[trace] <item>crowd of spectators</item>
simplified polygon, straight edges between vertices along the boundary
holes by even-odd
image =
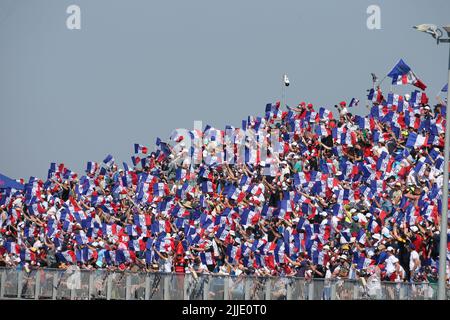
[[[192,137],[200,137],[201,149],[194,152],[179,135],[167,143],[158,139],[155,152],[136,144],[131,166],[119,166],[110,155],[101,163],[89,162],[85,174],[80,177],[63,165],[52,164],[47,180],[30,178],[23,190],[5,189],[0,194],[0,267],[31,269],[47,267],[63,269],[76,264],[82,269],[101,269],[157,272],[239,274],[346,279],[376,276],[382,280],[398,282],[408,281],[433,283],[437,281],[439,234],[440,218],[442,187],[445,106],[442,102],[431,108],[424,93],[416,92],[404,97],[392,94],[385,96],[379,90],[372,90],[368,97],[370,113],[365,117],[354,114],[346,102],[341,102],[333,112],[303,102],[294,107],[281,106],[277,103],[267,105],[264,117],[249,117],[243,124],[243,130],[265,130],[266,136],[277,134],[277,147],[267,138],[267,157],[262,160],[259,149],[248,151],[244,162],[239,164],[223,161],[225,152],[216,151],[218,137],[206,139],[206,131],[191,131]],[[208,160],[198,164],[193,161],[200,156]]]

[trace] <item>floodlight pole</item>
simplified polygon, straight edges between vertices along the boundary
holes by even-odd
[[[450,90],[447,90],[446,123],[444,157],[443,197],[441,218],[440,223],[440,235],[439,258],[439,268],[438,291],[438,300],[446,300],[446,272],[447,250],[448,215],[448,197],[449,167],[450,137],[450,110],[449,106],[450,98]],[[448,78],[448,82],[450,85],[450,45],[449,48]],[[450,42],[450,29],[446,29],[449,39],[440,40],[439,42]]]
[[[449,181],[449,163],[450,141],[450,110],[449,106],[450,96],[450,91],[447,90],[446,122],[445,136],[444,157],[443,188],[442,205],[442,209],[440,223],[439,261],[438,295],[438,300],[446,300],[446,276],[447,244],[448,220],[448,197],[449,193],[448,189]],[[435,26],[432,32],[417,28],[425,25],[420,25],[415,28],[422,32],[431,33],[436,40],[437,38],[437,44],[442,43],[450,43],[450,24],[443,28],[447,32],[448,38],[446,39],[442,39],[443,32]],[[448,81],[450,85],[450,45],[449,47]],[[437,30],[441,33],[436,33]]]

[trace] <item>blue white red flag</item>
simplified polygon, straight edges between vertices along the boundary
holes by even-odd
[[[416,76],[412,71],[408,65],[401,59],[400,60],[389,73],[387,76],[392,78],[392,84],[396,85],[400,85],[411,84],[423,90],[426,90],[426,85],[420,80]]]
[[[112,156],[113,155],[109,155],[102,161],[109,167],[111,167],[114,163],[115,160],[114,159]]]

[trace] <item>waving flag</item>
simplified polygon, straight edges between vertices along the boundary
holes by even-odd
[[[368,100],[373,101],[371,102],[381,103],[383,100],[383,96],[381,92],[381,90],[377,90],[376,93],[374,89],[370,89],[368,96],[367,95]]]
[[[417,91],[412,92],[409,100],[409,104],[413,106],[418,106],[416,105],[424,104],[428,103],[429,100],[425,92],[420,92],[416,90]]]
[[[408,65],[401,59],[400,60],[389,73],[388,76],[392,78],[392,84],[396,85],[400,85],[411,84],[423,90],[426,90],[426,85],[420,80],[416,76],[412,71]]]
[[[213,257],[211,252],[202,252],[199,254],[202,262],[202,264],[207,265],[213,265],[214,263]]]
[[[420,147],[426,145],[427,145],[428,138],[427,137],[420,134],[417,134],[413,132],[411,132],[408,137],[408,139],[405,146],[407,147],[414,148]]]
[[[1,174],[0,175],[0,189],[5,189],[10,188],[18,190],[23,190],[24,188],[24,186],[16,181],[12,179]]]
[[[68,251],[60,252],[56,253],[56,255],[57,259],[61,262],[68,263],[75,263],[76,261],[76,256],[74,252],[70,250],[66,250]]]
[[[441,92],[448,92],[448,82],[441,90]]]
[[[97,163],[95,162],[89,162],[88,161],[87,166],[86,172],[90,174],[95,174],[95,171],[96,173],[99,167]]]
[[[354,98],[352,98],[351,103],[350,101],[349,107],[354,107],[358,105],[359,101],[358,99]]]
[[[114,163],[115,160],[114,159],[112,156],[113,155],[109,155],[102,161],[109,167],[111,167]]]
[[[148,152],[148,148],[142,145],[138,144],[134,144],[134,148],[135,154],[140,153],[147,154]]]

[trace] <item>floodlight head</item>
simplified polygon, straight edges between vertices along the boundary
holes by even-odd
[[[430,24],[422,24],[412,27],[416,29],[419,31],[427,33],[432,35],[433,37],[433,38],[437,39],[442,36],[442,32],[436,25]]]
[[[443,28],[447,33],[449,36],[450,38],[450,25],[446,25],[448,26],[444,26]]]

